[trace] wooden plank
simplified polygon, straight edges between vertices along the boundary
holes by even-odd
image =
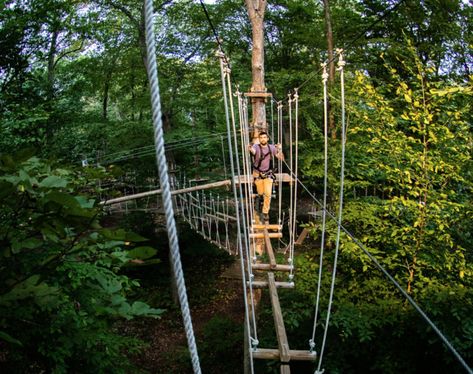
[[[300,235],[299,236],[295,243],[297,245],[302,245],[304,240],[308,236],[309,232],[308,228],[304,228]]]
[[[280,369],[280,374],[289,374],[291,373],[290,368],[290,366],[286,364],[281,364]]]
[[[276,288],[280,288],[291,289],[295,287],[294,282],[279,282],[277,281],[275,282]],[[269,287],[269,285],[267,281],[253,281],[252,283],[252,287],[255,288],[265,288]],[[249,283],[247,280],[247,284],[249,287]]]
[[[268,278],[269,290],[272,306],[274,321],[278,343],[279,350],[280,354],[280,362],[290,362],[289,350],[289,346],[288,342],[281,309],[278,296],[277,289],[275,283],[274,273],[268,272]]]
[[[295,268],[291,265],[283,265],[277,264],[273,269],[270,264],[263,264],[257,263],[259,264],[253,264],[252,267],[253,270],[264,270],[283,271],[290,271]]]
[[[264,233],[262,232],[258,233],[250,233],[249,235],[250,239],[264,239],[265,237]],[[268,233],[268,237],[271,238],[280,238],[282,237],[282,233]]]
[[[251,231],[268,229],[269,230],[275,230],[279,231],[282,230],[282,225],[274,224],[253,224],[251,227]]]
[[[270,263],[271,268],[273,269],[275,268],[277,264],[273,249],[271,243],[268,231],[269,230],[265,229],[263,231],[265,246],[266,251],[269,257]]]
[[[300,350],[289,350],[290,361],[314,361],[317,359],[317,355],[315,352],[311,353],[310,351]],[[253,353],[252,351],[253,358],[258,359],[275,360],[279,360],[280,356],[278,349],[269,349],[257,348]]]

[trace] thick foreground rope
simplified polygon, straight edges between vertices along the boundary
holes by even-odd
[[[153,19],[153,0],[145,0],[145,14],[147,57],[147,67],[151,93],[151,103],[153,122],[156,154],[160,183],[162,190],[162,199],[165,212],[167,230],[168,234],[171,258],[184,324],[190,354],[194,373],[201,374],[201,369],[193,329],[187,297],[186,289],[180,256],[179,247],[172,203],[172,199],[165,153],[164,148],[164,140],[161,108],[157,69],[155,39]]]

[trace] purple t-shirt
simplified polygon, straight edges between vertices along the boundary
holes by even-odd
[[[258,169],[262,172],[267,172],[270,168],[271,162],[271,158],[277,154],[277,148],[273,144],[269,144],[266,146],[262,146],[259,144],[253,144],[253,149],[255,150],[253,166],[254,169],[257,169],[258,165],[260,165]],[[262,158],[261,165],[260,163],[261,157]],[[272,155],[270,153],[271,151]]]

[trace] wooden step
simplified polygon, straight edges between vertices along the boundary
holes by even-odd
[[[264,233],[260,232],[256,233],[250,233],[249,236],[250,239],[264,239],[265,237]],[[268,236],[270,238],[282,238],[282,233],[269,233]]]
[[[290,361],[314,361],[318,358],[316,352],[312,352],[304,350],[289,350],[289,355]],[[278,349],[270,349],[258,348],[252,352],[253,358],[257,359],[276,360],[280,360],[280,354]]]
[[[251,231],[262,230],[266,229],[268,230],[272,230],[281,231],[282,229],[282,225],[274,224],[253,224],[251,227]]]
[[[276,281],[275,284],[276,288],[292,289],[295,285],[294,282],[280,282]],[[252,287],[255,288],[267,288],[270,286],[269,285],[268,281],[253,281],[252,283]],[[247,280],[247,286],[249,286],[249,282]]]
[[[288,272],[294,269],[295,268],[291,265],[283,265],[277,264],[273,267],[272,268],[271,264],[262,264],[258,263],[256,264],[252,264],[252,269],[255,270],[263,270],[282,271],[286,271]]]

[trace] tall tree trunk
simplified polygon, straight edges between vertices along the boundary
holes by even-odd
[[[245,0],[248,13],[252,27],[252,38],[253,42],[252,53],[252,83],[251,92],[266,92],[264,77],[264,16],[267,4],[266,0]],[[265,97],[252,97],[252,124],[255,128],[254,137],[257,137],[259,130],[267,131],[265,104]]]
[[[48,55],[47,80],[48,78],[48,97],[51,98],[54,96],[54,88],[55,68],[55,64],[57,49],[57,40],[59,33],[55,28],[52,32],[50,45]]]
[[[105,121],[108,117],[108,106],[109,96],[110,82],[112,75],[112,71],[108,69],[106,76],[104,84],[103,92],[102,111],[102,116]]]
[[[328,67],[329,78],[328,83],[329,93],[334,85],[335,75],[334,50],[333,36],[331,21],[331,17],[329,0],[323,0],[324,10],[324,14],[326,34],[328,57],[329,64]],[[330,135],[332,139],[336,139],[336,131],[335,120],[333,111],[331,107],[331,102],[329,97],[328,102],[328,114],[329,118],[328,123],[328,130]]]

